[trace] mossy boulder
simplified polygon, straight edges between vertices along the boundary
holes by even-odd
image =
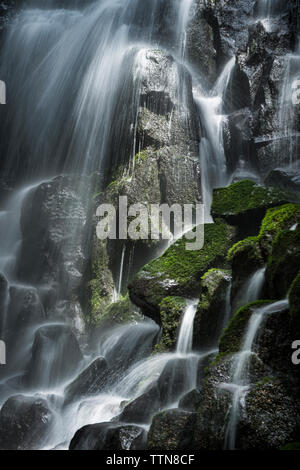
[[[231,264],[232,272],[232,291],[231,295],[232,301],[237,298],[238,294],[245,283],[251,275],[265,264],[271,252],[273,243],[276,238],[281,231],[296,228],[300,221],[300,205],[291,203],[277,207],[268,209],[261,225],[258,235],[249,237],[236,243],[229,251],[228,256],[228,260]]]
[[[170,451],[181,450],[192,450],[192,445],[195,421],[196,422],[197,413],[192,413],[176,409],[172,409],[158,413],[154,417],[149,431],[147,445],[148,450]]]
[[[295,230],[285,230],[279,233],[273,243],[271,253],[267,261],[266,276],[265,274],[268,293],[269,298],[280,299],[287,295],[289,289],[299,270],[300,262],[300,229]]]
[[[141,320],[142,316],[138,309],[130,300],[128,294],[127,295],[109,304],[104,310],[98,321],[98,327],[101,328],[113,326]]]
[[[259,234],[257,238],[261,249],[262,254],[265,260],[271,251],[273,242],[276,237],[280,231],[284,230],[288,230],[300,224],[300,204],[286,204],[279,207],[272,208],[268,210],[262,222]]]
[[[266,187],[249,180],[244,180],[233,184],[226,188],[216,189],[213,194],[212,213],[213,217],[222,217],[230,224],[238,226],[241,233],[245,235],[256,235],[262,220],[268,208],[284,204],[294,199],[292,195],[281,189]]]
[[[194,337],[193,344],[196,349],[201,349],[210,348],[216,345],[221,332],[224,326],[224,320],[227,314],[226,309],[228,306],[228,295],[231,282],[231,275],[230,271],[221,269],[210,269],[201,279],[201,294],[194,322]]]
[[[271,302],[271,301],[262,300],[253,302],[243,307],[237,311],[233,317],[224,331],[220,339],[219,345],[219,349],[220,353],[224,353],[229,354],[238,352],[240,350],[246,329],[250,319],[256,308],[263,306]]]
[[[291,288],[289,292],[289,297],[290,313],[292,321],[292,326],[295,332],[296,330],[300,335],[300,271],[299,271],[291,286]]]
[[[129,292],[131,300],[137,305],[142,308],[144,314],[149,316],[154,319],[157,323],[161,324],[160,310],[159,305],[164,298],[170,296],[176,296],[188,298],[194,298],[198,296],[200,292],[200,281],[202,276],[210,269],[214,267],[219,268],[226,268],[228,264],[226,257],[228,250],[233,243],[235,230],[220,220],[214,224],[206,224],[204,228],[204,246],[201,250],[190,251],[186,249],[187,239],[183,237],[170,246],[161,257],[152,261],[143,268],[129,286]]]

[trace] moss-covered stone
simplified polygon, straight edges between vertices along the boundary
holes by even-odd
[[[282,230],[287,230],[300,223],[300,204],[286,204],[279,207],[272,208],[268,210],[263,220],[258,237],[259,244],[263,253],[264,257],[268,256],[271,250],[273,242],[278,233]]]
[[[138,310],[132,303],[129,298],[128,293],[127,295],[114,302],[113,302],[106,307],[98,321],[98,326],[111,325],[116,325],[141,320],[142,317]]]
[[[222,217],[231,224],[239,226],[242,232],[255,235],[264,216],[268,208],[283,204],[293,200],[293,196],[280,189],[270,188],[257,184],[249,180],[244,180],[233,184],[226,188],[221,188],[214,191],[212,207],[212,213],[213,217]]]
[[[238,352],[240,350],[246,329],[249,321],[254,311],[257,307],[262,306],[271,302],[271,301],[262,300],[253,302],[239,309],[233,317],[224,331],[220,339],[219,345],[219,349],[220,353],[224,353],[229,354]]]
[[[210,269],[214,267],[219,268],[226,268],[228,264],[226,257],[228,250],[233,243],[234,233],[234,229],[221,221],[216,221],[216,224],[209,224],[205,225],[204,236],[205,241],[204,246],[201,250],[194,251],[190,251],[186,249],[187,240],[183,237],[176,242],[159,258],[152,261],[143,268],[129,286],[129,291],[132,301],[142,308],[145,314],[150,316],[156,321],[161,324],[159,312],[159,305],[164,298],[170,296],[177,296],[189,298],[196,298],[200,291],[200,281],[202,276]]]
[[[298,272],[300,264],[300,229],[295,230],[285,230],[280,232],[275,239],[273,243],[270,255],[267,262],[266,275],[265,274],[268,293],[268,297],[275,299],[281,299],[287,294],[292,282],[295,278]]]
[[[196,413],[192,413],[176,409],[161,412],[155,415],[152,422],[148,436],[147,447],[148,450],[172,451],[177,450],[185,450],[192,449],[192,445],[195,421],[197,416]]]
[[[289,296],[290,314],[292,318],[292,324],[293,330],[299,332],[300,334],[300,271],[299,271],[291,286],[291,288],[289,292]]]
[[[265,264],[271,252],[273,242],[281,231],[290,229],[300,223],[300,206],[297,204],[286,204],[278,207],[268,209],[261,225],[260,230],[258,235],[254,237],[249,237],[236,243],[229,251],[228,255],[228,259],[232,267],[232,301],[236,298],[242,287],[251,274],[256,271]]]
[[[231,284],[231,272],[227,270],[217,269],[210,269],[201,279],[201,294],[194,322],[194,347],[198,349],[202,349],[216,344],[219,336],[224,326],[224,319],[226,312],[229,288]]]

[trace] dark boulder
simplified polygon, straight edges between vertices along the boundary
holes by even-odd
[[[273,242],[271,253],[267,261],[266,278],[268,297],[274,299],[280,299],[287,295],[289,289],[292,282],[295,278],[298,272],[300,264],[300,230],[298,225],[295,230],[289,230],[281,231]]]
[[[78,370],[83,357],[77,340],[74,334],[70,328],[64,325],[53,325],[49,326],[44,326],[38,329],[35,335],[32,351],[32,356],[28,367],[27,378],[29,384],[33,386],[35,385],[52,386],[56,385],[66,380]]]
[[[70,444],[70,450],[105,450],[109,451],[128,450],[141,450],[145,448],[145,433],[144,429],[137,426],[129,425],[123,425],[111,423],[101,423],[99,424],[89,425],[84,427],[77,431]]]
[[[67,386],[65,390],[65,404],[72,402],[84,397],[95,395],[101,392],[105,386],[106,381],[108,372],[108,368],[107,363],[104,357],[99,357],[92,362],[87,368],[80,373],[78,377]]]
[[[147,449],[152,451],[157,450],[161,451],[190,450],[194,449],[193,442],[194,428],[197,415],[196,414],[176,409],[164,411],[154,416],[148,435],[147,445]]]
[[[151,422],[151,419],[154,414],[159,411],[160,407],[160,393],[156,384],[149,390],[125,406],[122,412],[118,417],[118,421],[127,423],[146,424]]]
[[[277,187],[288,191],[292,191],[295,193],[300,193],[300,179],[299,170],[291,168],[276,168],[270,172],[265,180],[265,184],[269,186]]]
[[[0,448],[3,450],[19,450],[38,449],[42,447],[45,442],[50,431],[54,423],[54,415],[48,405],[46,400],[37,396],[35,397],[16,395],[7,400],[1,409],[0,416]]]

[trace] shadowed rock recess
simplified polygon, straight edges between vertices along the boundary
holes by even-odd
[[[6,82],[7,102],[0,110],[0,340],[5,342],[5,362],[0,355],[0,449],[25,450],[32,449],[187,451],[232,449],[249,450],[300,449],[300,331],[300,106],[295,81],[300,79],[300,2],[280,0],[136,0],[4,1],[0,2],[0,80]],[[127,196],[128,205],[188,205],[204,204],[204,247],[188,251],[183,231],[171,240],[123,238],[100,240],[97,236],[97,208],[102,204],[113,204],[119,221],[119,196]],[[165,221],[160,220],[153,228],[160,231]]]

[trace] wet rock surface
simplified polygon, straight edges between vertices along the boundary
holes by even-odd
[[[121,425],[109,423],[100,423],[102,424],[89,425],[84,427],[78,431],[73,438],[70,445],[70,450],[107,450],[111,451],[124,450],[139,450],[144,447],[145,437],[145,432],[141,427],[130,425]]]
[[[54,422],[54,414],[50,409],[46,400],[42,398],[18,395],[8,399],[1,409],[0,414],[0,448],[3,450],[28,450],[33,448],[37,449],[43,446]]]

